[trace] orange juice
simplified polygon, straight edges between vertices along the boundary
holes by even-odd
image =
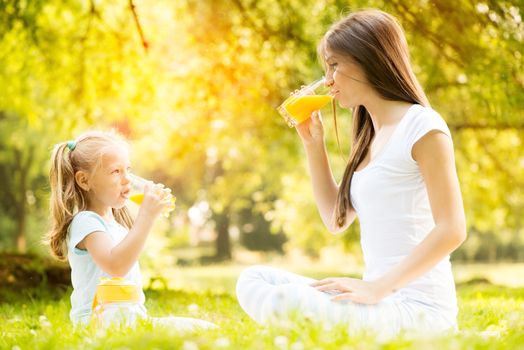
[[[331,101],[333,97],[328,95],[304,95],[302,96],[292,96],[287,99],[282,105],[287,111],[296,121],[297,124],[302,122],[309,118],[314,111],[318,110],[324,106]]]
[[[129,200],[130,200],[139,205],[143,202],[144,198],[144,193],[135,193],[130,195]]]
[[[133,193],[129,196],[129,200],[139,205],[141,205],[144,199],[144,193]],[[176,207],[176,197],[172,196],[170,198],[170,203],[165,209],[163,213],[165,217],[169,216],[169,213],[175,209]]]

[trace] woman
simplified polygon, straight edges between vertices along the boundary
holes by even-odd
[[[406,40],[401,27],[391,15],[377,10],[366,10],[353,13],[332,26],[319,45],[319,51],[326,68],[326,82],[341,107],[353,109],[353,133],[351,154],[340,185],[335,182],[327,157],[322,120],[318,112],[296,127],[306,151],[316,203],[324,224],[333,233],[343,232],[358,216],[361,227],[361,243],[366,268],[362,279],[332,277],[318,281],[270,267],[254,266],[243,271],[238,280],[237,293],[240,305],[257,322],[264,323],[271,318],[287,316],[292,311],[323,322],[348,324],[350,330],[371,329],[387,334],[396,334],[403,330],[440,331],[457,328],[456,319],[457,310],[455,290],[449,256],[466,238],[464,210],[454,162],[453,145],[448,127],[440,115],[429,107],[428,101],[411,68]]]

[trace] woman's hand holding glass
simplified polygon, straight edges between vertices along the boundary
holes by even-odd
[[[152,182],[135,175],[130,175],[131,183],[131,191],[128,199],[141,206],[141,210],[144,210],[155,216],[162,213],[164,217],[168,217],[171,212],[175,209],[175,204],[176,198],[171,193],[171,189],[167,188],[162,184],[156,184]]]
[[[294,92],[276,109],[285,120],[289,127],[294,127],[310,119],[312,112],[319,110],[333,100],[333,96],[329,88],[326,84],[325,78],[322,78],[304,86]]]
[[[326,82],[325,78],[321,78],[292,92],[290,96],[276,109],[290,127],[295,127],[305,145],[322,145],[324,141],[324,130],[319,110],[333,100],[332,92]]]
[[[322,145],[324,141],[324,128],[321,115],[319,111],[314,111],[310,118],[299,124],[295,126],[296,129],[302,141],[306,146],[311,145]]]

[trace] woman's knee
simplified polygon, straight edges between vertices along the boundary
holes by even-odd
[[[267,267],[262,265],[253,265],[243,270],[240,274],[237,280],[236,288],[238,293],[239,289],[248,284],[253,282],[265,280],[264,276],[266,271],[267,271]]]
[[[260,265],[255,265],[247,268],[242,271],[239,276],[237,280],[236,287],[236,292],[238,300],[242,303],[245,298],[249,298],[260,286],[258,286],[259,282],[263,282],[263,273],[261,272],[264,266]]]

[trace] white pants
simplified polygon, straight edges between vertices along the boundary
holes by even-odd
[[[426,332],[441,331],[455,328],[429,306],[398,296],[386,298],[378,304],[372,305],[359,304],[348,301],[331,301],[333,294],[318,291],[309,285],[315,280],[286,271],[266,266],[253,266],[244,270],[240,275],[237,282],[236,291],[239,304],[249,316],[259,324],[265,324],[271,321],[286,318],[292,314],[330,325],[345,324],[350,332],[365,330],[371,330],[386,336],[391,336],[397,334],[402,330],[417,330]]]

